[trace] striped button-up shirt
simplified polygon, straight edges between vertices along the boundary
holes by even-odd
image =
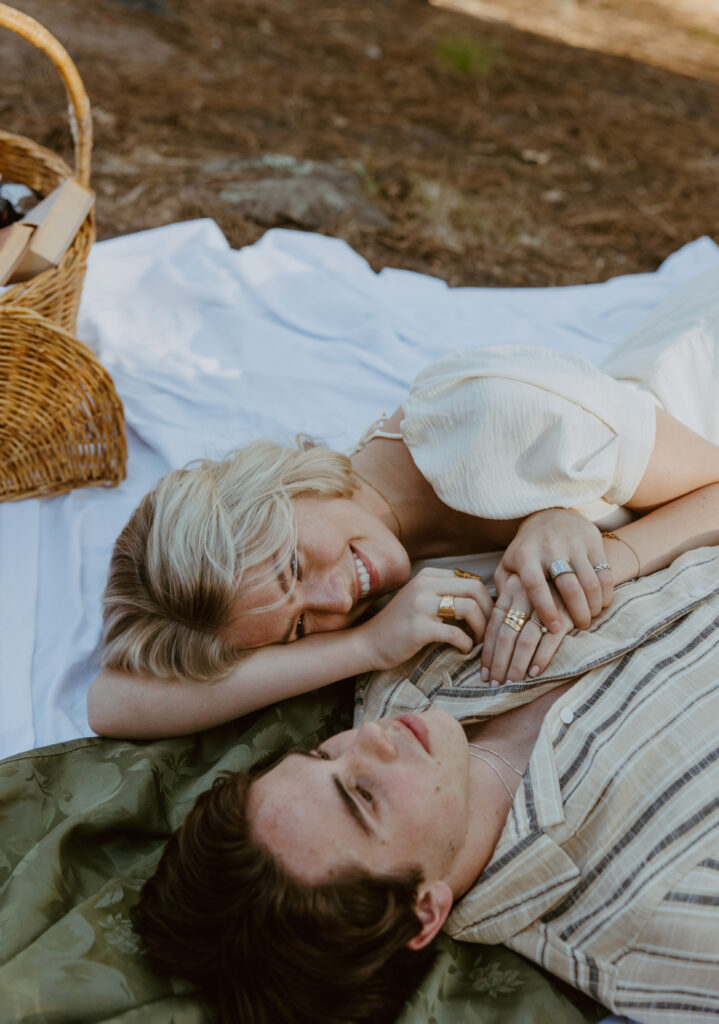
[[[618,588],[612,604],[588,630],[568,635],[544,676],[494,689],[480,680],[478,651],[466,656],[444,646],[419,655],[407,666],[366,677],[357,690],[357,721],[439,706],[464,722],[482,720],[524,703],[570,677],[581,676],[549,709],[495,851],[471,890],[456,903],[445,927],[457,940],[506,944],[616,1011],[648,1024],[719,1020],[719,548],[704,548],[684,555],[663,571]]]

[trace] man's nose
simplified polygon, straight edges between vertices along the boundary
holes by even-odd
[[[329,573],[315,576],[306,584],[308,603],[314,610],[342,614],[348,614],[352,609],[354,603],[352,594],[347,581],[342,579],[337,573]]]
[[[386,761],[392,761],[397,755],[397,748],[393,738],[388,729],[384,728],[377,722],[365,722],[358,728],[355,741],[356,746],[366,753],[370,753],[381,760]]]

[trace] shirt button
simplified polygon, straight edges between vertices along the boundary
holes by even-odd
[[[560,718],[563,723],[568,725],[572,723],[574,719],[574,714],[572,710],[567,707],[563,707],[560,712]]]
[[[690,592],[690,596],[693,598],[700,598],[705,596],[705,592],[701,589],[692,589]]]

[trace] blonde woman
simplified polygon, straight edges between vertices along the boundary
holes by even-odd
[[[663,567],[688,548],[719,542],[719,450],[708,438],[719,438],[712,397],[714,351],[719,340],[719,271],[711,271],[671,298],[619,347],[602,373],[581,358],[521,346],[448,353],[418,376],[402,409],[368,433],[351,457],[319,448],[292,450],[261,440],[225,459],[170,473],[142,502],[116,543],[106,592],[104,668],[89,690],[91,727],[103,734],[142,738],[191,732],[357,673],[399,664],[428,643],[446,642],[465,652],[483,640],[482,676],[488,686],[540,675],[570,628],[585,628],[611,599],[613,586]],[[505,549],[495,575],[496,603],[481,580],[449,569],[427,568],[410,580],[411,562]],[[678,386],[688,373],[703,385],[689,406]],[[394,593],[389,603],[373,614],[378,598]]]

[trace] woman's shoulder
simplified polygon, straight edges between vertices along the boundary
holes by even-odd
[[[525,419],[531,407],[543,415],[559,415],[566,417],[590,415],[611,424],[616,421],[618,430],[624,430],[627,416],[646,418],[653,402],[649,395],[638,395],[624,382],[618,381],[579,355],[535,346],[508,345],[456,350],[446,353],[418,374],[404,403],[405,417],[402,427],[406,439],[411,422],[430,416],[445,416],[454,405],[465,410],[472,409],[477,417],[498,416]]]
[[[446,504],[484,518],[513,518],[550,505],[577,506],[602,498],[622,503],[645,468],[653,447],[655,414],[653,397],[612,379],[583,358],[573,354],[527,346],[503,346],[457,351],[445,354],[418,376],[404,405],[403,437],[419,470]]]
[[[471,382],[481,383],[503,382],[539,387],[549,392],[575,391],[577,384],[600,380],[607,376],[585,358],[574,353],[527,345],[500,345],[453,350],[445,353],[422,370],[414,379],[409,395],[427,394],[430,389],[441,389]]]

